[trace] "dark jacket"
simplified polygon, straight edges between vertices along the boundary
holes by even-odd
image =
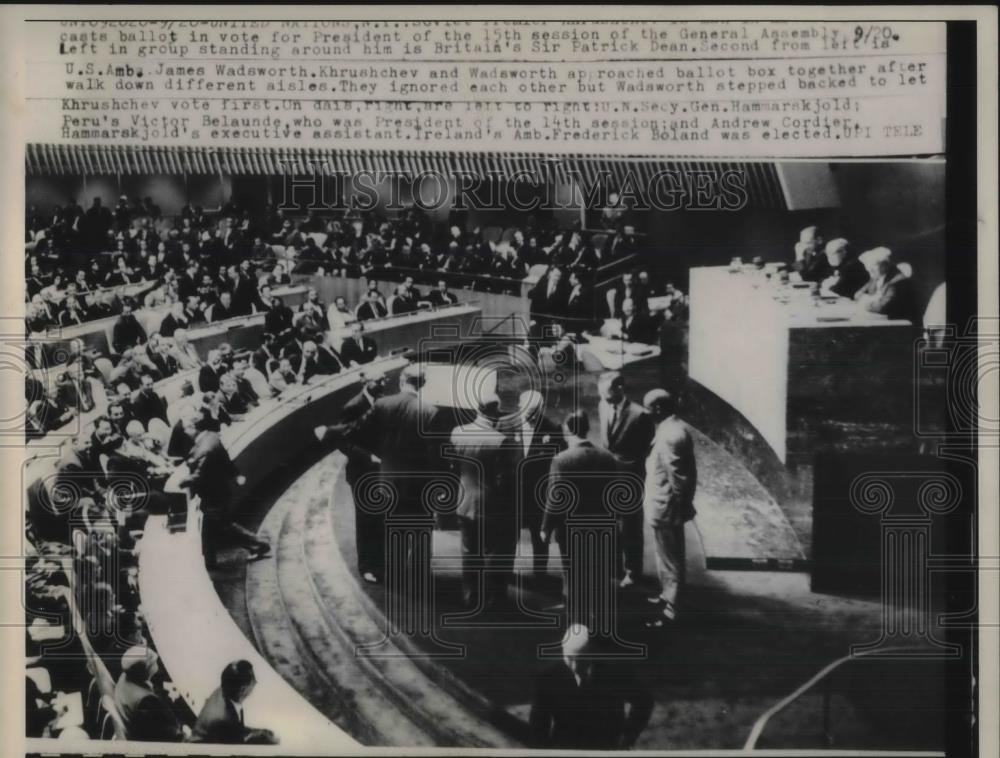
[[[167,405],[165,400],[154,391],[147,393],[140,391],[134,394],[130,402],[130,409],[132,417],[140,421],[148,431],[149,421],[153,418],[158,418],[167,423]]]
[[[115,351],[119,353],[123,352],[126,348],[145,343],[147,339],[147,334],[134,315],[126,316],[122,314],[116,322],[113,328],[113,334],[112,343]]]
[[[201,498],[203,511],[226,512],[235,488],[235,480],[239,473],[217,433],[212,431],[201,431],[196,438],[187,459],[191,492]]]
[[[360,346],[354,337],[346,337],[341,345],[340,354],[340,358],[344,365],[349,365],[352,361],[358,363],[359,365],[371,362],[377,357],[377,347],[373,339],[365,335],[361,335],[361,344]]]
[[[422,472],[431,476],[441,468],[439,449],[441,440],[433,435],[439,423],[438,412],[434,405],[423,401],[410,392],[401,392],[378,400],[364,421],[363,438],[372,441],[376,455],[381,459],[380,476],[384,484],[396,490],[398,498],[393,514],[429,515],[419,496],[424,482],[413,472]]]
[[[224,697],[220,688],[214,691],[206,701],[199,714],[190,739],[191,742],[199,742],[229,744],[244,744],[251,730],[246,727],[239,713],[233,704]]]
[[[621,468],[642,475],[646,458],[655,432],[655,426],[651,416],[642,406],[627,399],[612,430],[607,429],[604,417],[599,420],[601,443],[615,456]]]
[[[130,681],[122,674],[117,681],[114,688],[114,699],[124,722],[128,740],[149,741],[180,741],[183,736],[179,722],[170,705],[149,687]]]
[[[514,479],[517,468],[517,449],[514,441],[499,430],[486,428],[475,422],[455,428],[451,436],[451,449],[447,455],[459,476],[461,484],[456,512],[457,517],[488,522],[514,521]]]
[[[519,501],[522,525],[528,528],[539,529],[544,511],[546,492],[538,492],[539,485],[544,486],[544,481],[550,471],[552,460],[557,454],[566,449],[566,444],[559,425],[545,416],[536,424],[525,454],[524,430],[520,426],[511,430],[521,458],[518,468]]]
[[[607,491],[619,478],[619,465],[614,455],[586,440],[579,444],[562,451],[552,459],[549,472],[545,510],[542,523],[542,531],[549,532],[564,525],[567,518],[580,517],[614,517],[609,504],[615,501]],[[569,509],[565,507],[567,502],[573,503]]]
[[[838,281],[829,289],[835,294],[847,298],[853,298],[856,292],[862,288],[869,281],[869,275],[863,264],[856,257],[845,261],[839,266],[831,270],[831,275],[838,275]]]
[[[384,305],[376,302],[366,301],[360,305],[357,311],[357,318],[362,321],[385,317],[388,313]]]
[[[559,749],[606,750],[630,746],[648,723],[654,702],[649,691],[638,683],[622,663],[614,664],[608,661],[595,661],[593,675],[580,686],[564,661],[557,661],[547,666],[537,675],[535,692],[530,717],[530,725],[534,743],[533,747]]]

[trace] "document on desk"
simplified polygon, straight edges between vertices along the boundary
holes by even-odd
[[[330,755],[453,749],[472,754],[853,750],[867,754],[996,755],[1000,640],[997,175],[997,11],[986,6],[554,6],[204,5],[15,5],[0,9],[0,208],[4,209],[0,319],[1,633],[4,661],[0,755],[101,752],[74,739],[117,737],[104,753]],[[63,716],[22,706],[20,666],[28,640],[28,689],[71,690]],[[165,709],[170,681],[190,743]],[[151,745],[135,735],[177,736]]]

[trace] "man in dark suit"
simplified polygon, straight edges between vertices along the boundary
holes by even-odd
[[[566,328],[572,332],[579,333],[590,327],[594,319],[594,306],[592,290],[584,285],[578,272],[572,272],[569,277],[570,290],[567,296],[566,315]]]
[[[185,306],[180,300],[171,305],[169,313],[163,319],[160,324],[159,333],[162,337],[168,338],[172,337],[178,328],[182,328],[187,329],[191,323],[185,312]]]
[[[851,298],[869,281],[869,274],[858,258],[852,254],[848,240],[839,237],[827,243],[825,250],[825,256],[830,268],[830,275],[821,283],[822,291],[846,298]]]
[[[533,739],[532,747],[544,749],[623,750],[633,747],[639,735],[646,726],[652,713],[653,701],[648,689],[640,684],[631,670],[620,670],[629,663],[615,663],[600,656],[600,651],[586,625],[573,624],[563,638],[563,658],[543,668],[536,678],[536,689],[529,720]]]
[[[202,708],[192,731],[191,742],[230,744],[278,744],[278,739],[271,730],[247,727],[244,720],[243,706],[257,684],[251,663],[245,660],[238,660],[227,665],[222,673],[220,687],[209,696]]]
[[[190,489],[191,493],[200,497],[204,520],[202,530],[202,543],[207,567],[213,570],[217,565],[218,543],[224,538],[250,550],[254,558],[265,557],[270,549],[270,544],[258,538],[255,534],[233,520],[230,510],[235,487],[245,483],[245,478],[237,469],[217,432],[209,430],[205,419],[199,419],[196,425],[198,433],[187,459],[188,475],[182,484]]]
[[[566,309],[568,293],[566,285],[562,280],[562,271],[556,267],[551,267],[545,276],[529,291],[528,296],[530,303],[530,317],[536,337],[541,336],[549,324],[560,321],[566,314]]]
[[[233,305],[233,301],[232,294],[228,291],[219,292],[218,301],[209,307],[206,315],[209,322],[215,322],[224,321],[244,314],[239,313]]]
[[[233,266],[229,268],[230,285],[232,296],[232,306],[236,315],[248,315],[258,310],[262,310],[264,305],[262,301],[255,282],[247,272]]]
[[[298,383],[303,384],[307,382],[314,376],[320,375],[324,376],[339,373],[342,368],[341,363],[331,350],[308,339],[303,345],[301,354],[290,356],[293,368],[298,378]]]
[[[169,703],[156,692],[150,680],[158,671],[158,655],[148,647],[136,646],[125,651],[121,662],[122,672],[114,687],[114,700],[123,721],[128,740],[143,741],[181,741],[184,736],[183,729]]]
[[[616,555],[602,552],[606,535],[615,531],[615,515],[611,510],[607,489],[620,477],[617,461],[610,452],[591,443],[587,438],[590,429],[589,420],[584,411],[573,411],[563,422],[563,432],[567,447],[552,459],[548,479],[546,502],[541,528],[541,538],[546,541],[553,537],[559,547],[564,575],[563,595],[568,599],[584,598],[583,607],[567,609],[571,622],[607,624],[607,620],[588,618],[598,607],[590,599],[605,596],[614,580]],[[571,534],[572,529],[596,530],[595,550],[585,550],[574,555]],[[585,545],[590,541],[585,536],[578,544]]]
[[[359,573],[366,582],[375,583],[382,581],[385,568],[385,522],[383,513],[365,503],[367,486],[379,470],[380,458],[370,451],[377,446],[377,441],[362,438],[365,419],[385,390],[385,377],[379,370],[365,375],[363,389],[343,406],[337,424],[319,427],[314,431],[321,442],[331,437],[346,457],[345,478],[352,491],[355,508],[355,521],[357,564]],[[360,488],[356,486],[363,477],[368,477]]]
[[[511,439],[497,428],[500,415],[500,398],[495,395],[487,395],[479,399],[476,418],[468,424],[456,427],[451,434],[451,449],[448,454],[460,479],[460,493],[456,512],[462,544],[462,593],[465,606],[470,609],[492,609],[505,603],[508,582],[511,578],[518,532],[514,502],[514,480],[518,450]],[[481,568],[485,560],[485,596],[479,597]]]
[[[340,358],[345,366],[357,366],[372,362],[377,356],[377,346],[373,339],[363,334],[363,325],[359,322],[354,322],[349,325],[349,334],[344,339],[340,349]]]
[[[146,332],[133,314],[134,305],[130,299],[124,299],[121,314],[113,328],[112,345],[117,353],[122,353],[127,348],[146,343],[147,338]]]
[[[626,397],[624,376],[616,372],[608,372],[600,377],[598,388],[601,399],[599,406],[601,444],[614,456],[623,475],[630,477],[630,489],[634,488],[641,492],[645,471],[645,462],[654,431],[651,418],[644,408]],[[629,587],[642,575],[643,555],[643,523],[641,509],[636,508],[633,512],[618,515],[619,547],[621,551],[621,569],[624,573],[621,583],[622,588]]]
[[[613,318],[622,318],[622,308],[624,301],[631,300],[637,312],[643,313],[648,311],[648,292],[637,282],[632,272],[623,273],[621,286],[608,292],[609,315]]]
[[[421,495],[428,478],[441,470],[438,438],[434,435],[439,423],[437,408],[419,396],[427,379],[421,366],[410,364],[400,373],[400,393],[378,399],[363,425],[361,437],[374,446],[373,452],[380,461],[377,485],[393,493],[395,504],[385,517],[391,528],[394,521],[414,538],[400,544],[398,550],[388,550],[386,560],[387,576],[401,578],[402,585],[390,589],[403,594],[400,607],[408,609],[403,614],[419,614],[432,600],[427,594],[431,577],[429,539],[434,523],[434,515]],[[400,623],[411,623],[411,619],[399,619]]]
[[[148,430],[150,420],[157,417],[167,423],[167,405],[165,400],[155,391],[153,377],[145,372],[141,377],[140,389],[134,394],[130,401],[130,408],[132,417],[141,422],[144,428]]]
[[[360,321],[382,318],[389,314],[385,306],[381,301],[381,297],[377,290],[369,290],[366,301],[359,306],[356,315]]]
[[[539,500],[537,488],[549,473],[553,456],[565,449],[561,426],[544,415],[544,399],[537,390],[529,390],[522,393],[519,399],[519,412],[517,418],[517,425],[512,431],[522,457],[518,470],[518,504],[522,527],[529,531],[533,554],[532,568],[536,578],[546,574],[549,550],[547,543],[541,538],[541,526],[545,503]]]
[[[264,289],[263,308],[265,312],[264,321],[264,331],[280,337],[293,327],[294,316],[293,311],[285,305],[281,298],[270,295],[270,287],[266,285]]]
[[[393,513],[409,515],[429,515],[420,499],[418,489],[408,486],[408,475],[418,472],[433,471],[439,464],[439,456],[428,436],[437,430],[437,408],[420,397],[420,392],[427,379],[422,366],[412,364],[403,369],[399,378],[400,392],[378,399],[364,424],[374,432],[364,435],[365,439],[374,440],[377,447],[374,451],[381,461],[380,473],[384,483],[398,490],[398,505]]]
[[[653,324],[648,315],[637,311],[634,302],[628,299],[622,302],[621,329],[621,336],[624,341],[634,343],[653,343]]]
[[[199,390],[202,392],[217,392],[219,389],[219,378],[228,371],[228,367],[224,364],[221,354],[216,348],[208,352],[207,359],[207,363],[200,368],[198,379]]]
[[[795,261],[792,268],[799,273],[803,281],[812,282],[821,282],[830,275],[830,266],[823,253],[824,247],[824,239],[817,226],[810,226],[801,230],[799,242],[795,246]]]
[[[434,307],[443,307],[457,304],[458,298],[452,293],[448,291],[447,282],[443,279],[438,281],[435,289],[431,290],[427,297],[427,301]]]

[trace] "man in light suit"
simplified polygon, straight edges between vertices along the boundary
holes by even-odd
[[[541,536],[541,526],[545,503],[538,498],[537,488],[549,472],[553,457],[566,448],[560,425],[545,416],[543,396],[537,390],[529,390],[522,393],[519,399],[518,425],[512,430],[522,458],[517,470],[518,502],[522,527],[530,532],[533,555],[533,572],[536,578],[545,574],[548,562],[548,546]]]
[[[459,500],[456,511],[462,540],[462,580],[463,600],[467,608],[474,609],[484,606],[488,610],[505,602],[507,585],[511,577],[517,537],[516,514],[513,483],[516,467],[517,449],[513,441],[497,428],[500,415],[500,398],[493,394],[479,399],[476,418],[468,424],[456,427],[451,434],[452,450],[448,452],[461,481]],[[486,565],[484,597],[479,596],[481,572],[475,564]]]
[[[275,734],[267,729],[246,727],[243,714],[244,704],[257,684],[251,662],[244,660],[238,660],[227,665],[222,672],[220,687],[209,696],[202,708],[192,731],[191,742],[229,744],[262,744],[273,745],[279,743]]]
[[[653,435],[653,423],[646,409],[626,398],[624,377],[619,372],[609,372],[601,375],[598,386],[601,399],[599,406],[601,444],[614,455],[623,474],[633,478],[636,489],[640,486],[645,474],[645,461]],[[642,512],[637,511],[620,515],[618,521],[623,577],[620,585],[624,588],[631,587],[642,574],[644,542]]]
[[[124,652],[121,664],[122,672],[114,687],[113,697],[125,726],[127,739],[141,741],[180,741],[184,736],[183,729],[171,707],[155,690],[150,681],[159,670],[157,653],[147,647],[135,646]]]
[[[853,297],[862,309],[869,312],[885,315],[889,319],[905,319],[916,325],[920,325],[922,318],[917,307],[915,295],[910,278],[899,269],[893,254],[888,248],[878,247],[860,254],[859,259],[868,272],[870,279]]]
[[[644,404],[657,424],[651,451],[646,462],[646,478],[644,496],[644,509],[646,521],[651,527],[656,543],[656,560],[661,589],[659,596],[653,600],[662,604],[662,618],[658,623],[675,620],[678,590],[685,577],[685,559],[684,524],[696,516],[693,503],[697,480],[697,472],[692,438],[686,426],[676,417],[676,400],[670,393],[662,389],[653,389],[644,396]]]

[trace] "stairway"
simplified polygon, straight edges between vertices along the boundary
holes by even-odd
[[[409,656],[414,650],[399,650],[390,657],[359,657],[355,653],[357,646],[378,641],[384,636],[372,606],[346,564],[335,539],[328,500],[340,468],[329,457],[314,466],[279,499],[262,524],[260,534],[271,542],[275,557],[248,564],[246,586],[247,607],[257,646],[278,672],[313,705],[362,744],[397,747],[449,746],[499,748],[518,746],[518,741],[483,718],[458,689],[442,687],[438,677],[428,675],[428,666],[419,667]]]

